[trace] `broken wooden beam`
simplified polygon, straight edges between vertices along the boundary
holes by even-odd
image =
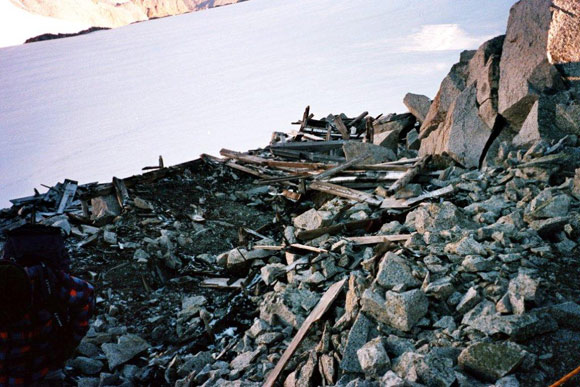
[[[309,189],[327,193],[337,196],[353,200],[360,202],[364,202],[370,205],[374,206],[378,206],[383,202],[370,194],[352,189],[329,183],[317,181],[315,181],[310,184]]]
[[[354,165],[363,160],[366,156],[367,155],[362,155],[358,157],[329,169],[313,177],[313,180],[322,180],[330,177]]]
[[[383,224],[380,218],[369,218],[350,222],[333,225],[310,230],[303,231],[298,233],[296,237],[300,240],[305,241],[313,239],[325,234],[333,235],[342,232],[349,232],[357,230],[362,229],[368,230],[378,228]]]
[[[349,130],[344,123],[341,117],[339,116],[335,116],[334,119],[334,124],[337,129],[341,134],[343,139],[345,140],[349,140],[350,136]]]
[[[333,140],[331,141],[302,142],[292,142],[280,143],[273,145],[268,146],[271,149],[288,149],[292,150],[315,151],[319,152],[328,151],[334,149],[340,149],[347,142],[343,140]]]
[[[345,158],[341,156],[336,156],[328,155],[316,152],[312,152],[300,150],[290,149],[276,148],[270,148],[270,150],[274,155],[287,158],[299,160],[308,160],[316,162],[324,161],[329,162],[341,162],[345,161]]]
[[[130,199],[130,195],[129,194],[126,186],[123,180],[116,177],[113,177],[112,182],[119,205],[124,209],[127,205]]]
[[[63,182],[64,188],[57,210],[57,214],[62,214],[71,203],[73,200],[77,190],[78,186],[78,182],[73,180],[65,179],[64,184]]]
[[[410,169],[394,183],[387,189],[387,194],[391,195],[403,188],[413,180],[425,167],[427,163],[430,159],[430,154],[421,158],[420,160],[416,161],[412,168]]]
[[[396,234],[392,235],[384,235],[368,236],[354,237],[350,237],[344,238],[356,245],[367,245],[384,243],[389,242],[405,242],[410,239],[411,235],[409,234]]]
[[[321,298],[317,305],[304,322],[285,351],[273,370],[269,374],[264,384],[265,387],[273,387],[275,384],[278,377],[306,335],[312,325],[322,317],[328,310],[336,298],[340,293],[346,281],[346,278],[338,282],[337,282],[330,287]]]

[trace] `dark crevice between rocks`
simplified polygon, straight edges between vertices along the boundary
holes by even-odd
[[[481,169],[488,152],[494,142],[499,136],[504,129],[508,126],[508,122],[502,115],[498,114],[493,127],[492,132],[486,144],[485,145],[479,160],[478,166],[480,170]]]

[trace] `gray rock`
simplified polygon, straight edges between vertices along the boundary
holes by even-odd
[[[477,103],[479,107],[479,115],[488,127],[493,128],[497,114],[499,79],[499,67],[502,49],[504,40],[504,36],[499,36],[482,44],[478,49],[474,56],[469,63],[469,74],[467,84],[475,84],[477,88]]]
[[[139,197],[135,197],[133,200],[133,204],[136,206],[134,207],[145,210],[154,210],[154,207],[147,201]]]
[[[446,201],[440,204],[436,203],[424,204],[408,215],[406,220],[406,224],[411,223],[414,228],[420,233],[422,234],[428,231],[434,232],[444,230],[448,230],[457,225],[464,227],[466,227],[470,225],[462,211],[450,202]]]
[[[388,131],[383,131],[379,133],[375,133],[373,137],[373,144],[389,149],[396,153],[399,139],[402,130],[390,130]]]
[[[573,192],[580,197],[580,168],[579,168],[575,170],[574,185]]]
[[[556,217],[547,219],[537,220],[530,222],[529,226],[538,233],[541,237],[548,237],[557,233],[561,231],[566,224],[568,223],[569,219],[566,215],[565,217]]]
[[[376,164],[394,160],[396,159],[396,154],[390,149],[380,146],[368,143],[349,141],[344,144],[343,148],[347,161],[354,159],[362,155],[366,155],[364,159],[359,164]]]
[[[391,114],[380,118],[374,121],[373,123],[375,134],[377,134],[388,131],[395,131],[399,133],[403,131],[406,131],[413,127],[417,119],[410,113],[404,113],[402,114]]]
[[[341,369],[347,372],[354,372],[361,373],[362,371],[361,365],[358,359],[357,352],[368,340],[369,332],[372,325],[371,321],[363,313],[359,313],[354,323],[349,332],[342,360],[340,364]]]
[[[106,243],[110,245],[114,245],[117,244],[117,234],[113,232],[107,231],[105,230],[103,233],[103,239]]]
[[[563,217],[567,215],[569,211],[572,200],[570,196],[565,194],[561,194],[563,195],[558,195],[546,200],[531,211],[523,218],[527,220],[527,217],[534,219],[543,219],[557,217]]]
[[[256,345],[270,345],[277,342],[282,340],[284,337],[281,333],[277,332],[265,332],[258,336],[255,340]]]
[[[391,289],[395,286],[401,284],[407,288],[419,286],[420,282],[413,276],[410,268],[406,262],[406,260],[395,254],[388,251],[380,262],[376,280],[378,284],[387,289]]]
[[[455,288],[450,277],[444,277],[439,279],[432,282],[426,282],[422,285],[422,289],[427,295],[432,296],[440,300],[445,300],[455,292]]]
[[[394,360],[392,369],[398,376],[402,378],[406,381],[415,383],[419,381],[419,377],[417,367],[423,361],[424,356],[417,353],[411,352],[406,352]]]
[[[262,280],[267,284],[265,285],[270,285],[278,278],[282,276],[286,273],[286,265],[278,263],[269,264],[262,267],[260,271]]]
[[[423,358],[417,363],[416,368],[419,379],[420,382],[427,386],[433,386],[450,387],[455,383],[456,377],[453,368],[453,362],[451,359],[435,355],[429,354]]]
[[[482,244],[478,242],[470,236],[463,238],[455,243],[448,244],[445,248],[445,252],[459,255],[464,256],[472,255],[487,256],[488,252],[487,251]]]
[[[558,323],[558,325],[567,328],[577,331],[580,331],[580,307],[577,303],[571,302],[566,302],[551,307],[552,314],[555,318]]]
[[[441,83],[440,88],[435,98],[432,103],[420,129],[420,139],[424,139],[444,121],[451,105],[459,94],[465,89],[468,75],[468,63],[475,54],[475,51],[463,51],[460,56],[460,61],[453,66],[448,74]]]
[[[562,91],[556,94],[543,94],[539,95],[530,110],[518,133],[513,139],[513,143],[518,146],[530,144],[541,139],[556,141],[568,134],[580,134],[580,125],[576,119],[569,120],[565,118],[567,114],[571,114],[576,117],[580,112],[580,104],[576,100],[577,96],[569,92]],[[550,66],[549,69],[553,72],[552,77],[559,77],[559,73],[544,61],[544,66]]]
[[[406,142],[407,148],[410,150],[419,150],[420,146],[419,134],[417,130],[416,129],[412,129],[407,133]]]
[[[462,351],[458,359],[460,366],[487,381],[493,382],[498,379],[503,377],[517,368],[524,358],[524,354],[516,349],[505,344],[493,343],[478,343],[468,347]]]
[[[316,229],[328,224],[328,223],[332,216],[329,212],[319,211],[313,208],[294,218],[294,226],[299,229],[310,230]]]
[[[103,364],[101,361],[86,357],[80,356],[68,362],[67,364],[75,369],[85,375],[95,375],[99,373],[103,368]]]
[[[401,355],[406,352],[415,352],[415,347],[411,341],[411,340],[399,337],[395,335],[389,335],[387,338],[385,343],[388,353],[392,354],[397,357]]]
[[[492,259],[486,259],[478,255],[467,255],[461,264],[465,271],[475,273],[482,271],[488,271],[492,270],[495,266]]]
[[[101,347],[106,357],[111,370],[129,361],[149,348],[150,346],[145,340],[138,336],[133,334],[127,334],[119,337],[117,344],[109,343],[104,343]]]
[[[362,369],[365,374],[373,376],[382,375],[391,365],[390,361],[382,342],[382,338],[378,337],[370,341],[357,350],[357,356]]]
[[[479,109],[477,103],[477,89],[475,84],[469,86],[459,94],[452,104],[444,122],[427,137],[422,140],[419,152],[420,156],[441,154],[445,153],[451,156],[455,160],[465,167],[478,167],[480,162],[480,158],[492,132],[490,127],[485,123],[479,115]]]
[[[483,315],[468,321],[467,325],[489,336],[492,336],[501,333],[509,336],[512,340],[519,341],[523,341],[535,336],[556,330],[558,327],[557,322],[549,315],[542,315],[527,313],[526,314],[501,316],[499,315]]]
[[[391,291],[387,291],[386,296],[386,303],[387,313],[389,317],[389,325],[397,329],[404,331],[410,331],[417,322],[427,313],[429,303],[424,293],[420,289],[416,289],[402,293],[396,293]]]
[[[500,113],[517,128],[520,128],[537,98],[538,92],[530,85],[529,81],[537,67],[546,61],[546,51],[551,19],[550,0],[531,0],[518,2],[511,8],[500,66],[500,78],[498,107]],[[527,58],[523,62],[521,58]]]
[[[178,376],[183,377],[187,376],[193,372],[199,372],[207,365],[213,363],[213,359],[210,351],[203,351],[199,352],[192,357],[186,360],[185,363],[180,366],[177,371]]]
[[[269,329],[269,326],[264,320],[257,318],[254,322],[253,324],[248,331],[248,335],[253,338],[255,338]]]
[[[515,375],[510,375],[502,378],[496,381],[494,387],[520,387],[520,384]]]
[[[260,349],[256,349],[255,351],[250,351],[242,353],[237,356],[230,362],[230,366],[232,369],[242,371],[248,368],[260,353]]]
[[[481,297],[478,292],[476,288],[471,287],[466,293],[463,297],[460,302],[457,306],[456,309],[458,313],[463,314],[470,310],[474,307],[481,301]]]
[[[520,272],[517,277],[510,280],[508,291],[509,300],[514,312],[518,314],[521,314],[525,312],[525,301],[536,301],[538,295],[539,281],[532,278],[527,274]]]
[[[103,225],[110,222],[117,216],[121,214],[121,208],[117,200],[116,196],[111,194],[111,195],[104,196],[93,198],[91,200],[91,219],[95,221],[99,225]]]
[[[365,313],[379,322],[385,324],[389,324],[390,318],[386,306],[386,301],[384,297],[377,291],[369,288],[364,291],[361,297],[361,311]]]
[[[406,385],[404,380],[391,370],[390,370],[385,373],[381,379],[381,385],[385,387],[405,387]]]
[[[429,111],[432,102],[427,96],[423,95],[415,94],[411,93],[407,93],[404,98],[403,102],[412,115],[420,122],[424,121]]]

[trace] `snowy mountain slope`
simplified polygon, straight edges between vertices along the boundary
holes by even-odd
[[[161,19],[81,36],[0,49],[0,206],[9,206],[8,199],[29,194],[42,183],[51,185],[66,178],[77,179],[82,183],[137,174],[142,166],[156,164],[158,155],[163,155],[167,165],[194,159],[204,152],[216,154],[222,147],[239,150],[266,145],[273,130],[291,130],[290,122],[299,118],[308,103],[317,116],[342,112],[352,115],[368,110],[372,115],[404,110],[401,101],[407,90],[434,96],[440,81],[458,57],[459,51],[505,29],[505,17],[512,1],[497,1],[487,8],[475,2],[462,10],[461,36],[451,40],[456,46],[429,46],[421,35],[424,25],[449,23],[455,7],[439,0],[431,2],[428,9],[420,0],[408,1],[406,7],[382,0],[253,0],[234,7],[222,7],[203,12]]]
[[[89,28],[89,25],[77,22],[66,21],[38,15],[32,14],[17,6],[10,0],[0,0],[0,47],[5,47],[24,43],[26,39],[46,33],[74,33]]]
[[[11,0],[27,11],[35,14],[102,27],[117,27],[144,20],[181,14],[216,7],[238,3],[241,0],[125,0],[121,1],[103,0],[61,0],[57,1],[35,0]]]

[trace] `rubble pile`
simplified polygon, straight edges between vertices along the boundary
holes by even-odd
[[[150,172],[105,184],[80,185],[70,179],[39,195],[13,200],[13,208],[0,211],[0,230],[12,229],[31,219],[63,228],[76,272],[98,286],[98,313],[88,334],[65,369],[69,381],[85,386],[125,385],[286,386],[545,386],[576,368],[580,341],[580,247],[580,143],[578,137],[577,86],[568,75],[574,67],[542,61],[531,71],[510,75],[510,61],[526,55],[516,50],[537,50],[544,43],[527,44],[527,20],[537,16],[546,41],[550,60],[573,61],[558,45],[558,34],[566,30],[566,0],[546,9],[546,1],[517,2],[510,16],[508,36],[492,39],[475,52],[463,52],[434,99],[409,93],[404,100],[411,113],[371,117],[365,112],[354,118],[341,114],[315,119],[308,106],[294,133],[274,133],[269,146],[244,153],[223,149],[220,158],[204,155],[198,160],[171,167],[160,165]],[[515,88],[512,77],[527,77],[528,91]],[[552,82],[549,88],[531,87],[529,82]],[[557,130],[543,126],[551,113],[550,125],[560,125]],[[541,105],[556,98],[560,103]],[[568,46],[575,41],[565,34]]]

